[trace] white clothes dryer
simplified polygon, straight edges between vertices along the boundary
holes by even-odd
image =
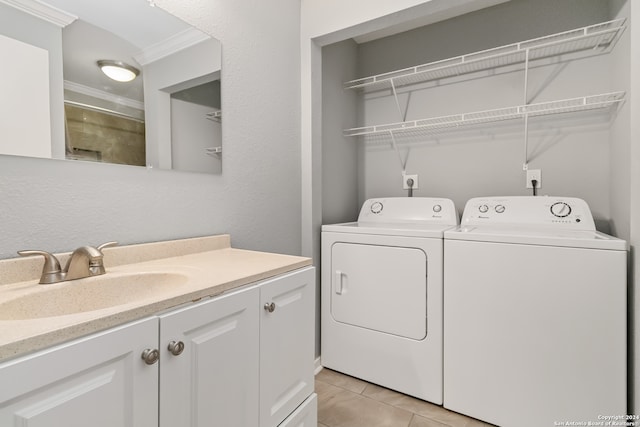
[[[442,304],[443,232],[458,224],[458,216],[452,201],[446,198],[384,198],[367,200],[363,205],[357,222],[322,226],[321,353],[322,366],[438,404],[442,404]]]
[[[444,407],[504,427],[533,427],[563,425],[568,422],[598,425],[606,416],[626,414],[626,278],[627,245],[625,241],[597,232],[589,206],[581,199],[563,197],[494,197],[472,199],[467,202],[459,228],[445,232],[444,295]]]

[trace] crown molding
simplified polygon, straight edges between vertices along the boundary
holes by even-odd
[[[201,31],[194,28],[189,28],[163,41],[150,46],[145,49],[134,56],[134,58],[140,65],[144,66],[187,48],[209,39],[211,37]]]
[[[19,10],[63,28],[75,21],[78,17],[58,9],[35,0],[0,0],[0,2]]]
[[[73,82],[65,80],[64,83],[64,89],[114,103],[128,107],[144,111],[144,103],[136,100],[119,96],[103,91]]]

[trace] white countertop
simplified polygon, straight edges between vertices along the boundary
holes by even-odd
[[[173,272],[188,277],[188,281],[180,286],[168,287],[136,301],[112,307],[81,313],[24,320],[0,320],[0,361],[8,359],[160,312],[164,310],[206,297],[217,295],[229,290],[297,269],[312,265],[310,258],[237,249],[231,248],[228,235],[127,246],[105,249],[104,264],[108,275],[153,272]],[[90,286],[92,278],[69,281],[51,285],[38,285],[42,257],[23,259],[0,260],[0,270],[4,280],[0,280],[0,304],[25,295],[40,292],[52,286]],[[28,280],[8,282],[11,279],[25,279],[28,275]],[[65,255],[60,255],[62,266]],[[33,278],[34,272],[37,272],[37,278]]]

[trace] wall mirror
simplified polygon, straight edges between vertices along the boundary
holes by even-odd
[[[0,0],[0,53],[5,64],[0,70],[0,131],[3,137],[0,143],[0,154],[99,162],[204,173],[221,173],[222,158],[220,73],[221,69],[221,47],[219,41],[156,6],[149,0],[111,0],[107,2],[95,0]],[[99,65],[115,65],[133,72],[131,81],[119,81],[107,76]]]

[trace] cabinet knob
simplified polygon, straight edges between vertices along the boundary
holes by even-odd
[[[271,313],[275,311],[276,306],[274,302],[270,302],[272,303],[265,303],[264,308],[267,312]]]
[[[171,341],[168,346],[168,350],[172,355],[177,356],[181,354],[184,351],[185,345],[182,341]]]
[[[145,349],[142,353],[141,357],[147,365],[152,365],[154,364],[158,361],[159,357],[159,351],[156,349]]]

